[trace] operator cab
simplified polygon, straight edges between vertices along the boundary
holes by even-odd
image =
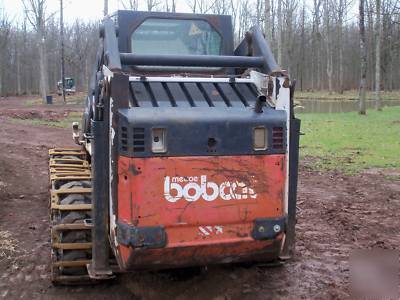
[[[129,28],[129,30],[121,30],[118,37],[119,49],[122,52],[137,54],[170,55],[233,55],[233,32],[230,16],[185,14],[177,13],[168,13],[168,17],[165,13],[157,12],[119,11],[114,15],[118,21],[120,28]],[[138,66],[134,67],[130,66],[128,69],[132,72],[137,74],[148,73],[186,73],[209,73],[221,74],[232,73],[233,69],[227,69],[211,67],[179,67],[157,66]]]

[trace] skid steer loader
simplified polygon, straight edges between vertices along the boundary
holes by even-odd
[[[300,122],[293,114],[293,97],[294,85],[277,64],[266,40],[258,27],[251,28],[235,50],[230,16],[151,12],[119,11],[104,19],[100,28],[98,52],[91,79],[81,128],[73,123],[73,137],[79,147],[50,149],[52,279],[54,283],[69,284],[109,279],[119,272],[241,262],[272,262],[289,257],[293,254],[296,201],[299,132]]]

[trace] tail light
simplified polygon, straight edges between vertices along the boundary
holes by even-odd
[[[157,153],[162,153],[166,152],[167,148],[166,147],[166,129],[164,128],[153,128],[152,131],[152,152]]]
[[[268,146],[268,140],[267,131],[265,127],[256,127],[254,128],[253,137],[253,144],[254,150],[266,150]]]

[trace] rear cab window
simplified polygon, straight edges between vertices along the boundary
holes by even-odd
[[[131,34],[131,52],[135,54],[170,55],[220,55],[222,50],[222,39],[220,35],[207,21],[203,20],[173,19],[148,18]]]

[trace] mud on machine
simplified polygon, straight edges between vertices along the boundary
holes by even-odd
[[[108,279],[121,271],[157,269],[247,261],[268,262],[289,258],[293,253],[300,121],[293,114],[293,99],[294,85],[276,63],[269,46],[260,30],[254,26],[235,49],[230,16],[147,12],[119,11],[103,20],[96,59],[89,85],[81,129],[73,123],[73,138],[80,147],[50,149],[52,280],[56,283],[69,284]]]

